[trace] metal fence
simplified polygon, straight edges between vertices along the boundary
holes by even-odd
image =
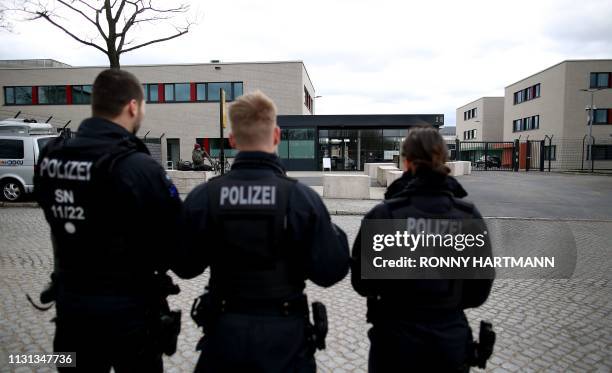
[[[486,141],[456,141],[448,144],[450,159],[454,160],[471,161],[473,170],[478,171],[494,170],[499,171],[579,171],[583,172],[606,171],[612,171],[612,138],[589,138],[585,136],[580,139],[546,137],[544,139],[534,140],[520,140],[500,142]]]

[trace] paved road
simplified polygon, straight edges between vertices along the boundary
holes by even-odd
[[[466,199],[474,202],[484,216],[499,217],[526,217],[564,219],[593,219],[612,220],[612,175],[580,175],[540,172],[509,172],[479,171],[467,176],[457,177],[468,193]],[[332,211],[365,212],[379,202],[374,200],[326,200],[327,207]],[[297,176],[300,180],[304,179],[311,186],[322,186],[321,177],[309,174],[306,176]]]
[[[556,371],[590,371],[611,372],[612,366],[610,352],[612,345],[612,294],[610,286],[610,248],[605,244],[612,242],[612,222],[573,222],[570,227],[577,238],[582,279],[564,280],[498,280],[488,301],[482,308],[468,311],[468,319],[476,328],[480,319],[492,320],[498,333],[498,342],[489,366],[493,372],[549,370]],[[54,326],[49,322],[54,312],[41,313],[31,308],[25,298],[25,293],[37,294],[47,280],[52,266],[49,232],[41,211],[33,208],[1,208],[0,216],[0,371],[36,371],[29,368],[14,370],[5,363],[7,353],[37,353],[50,352]],[[369,345],[366,335],[368,326],[365,322],[365,301],[352,290],[347,278],[334,287],[325,290],[309,283],[307,291],[311,300],[319,299],[327,304],[330,316],[330,328],[327,351],[316,353],[320,372],[365,372]],[[197,357],[194,347],[201,335],[187,316],[179,340],[179,351],[173,356],[164,360],[168,372],[191,372]],[[205,274],[191,281],[179,281],[183,293],[171,298],[171,306],[181,308],[186,316],[192,301],[202,290],[209,275]],[[360,216],[333,216],[334,221],[347,231],[349,238],[353,242],[360,221]],[[48,372],[49,368],[41,368],[37,371]]]

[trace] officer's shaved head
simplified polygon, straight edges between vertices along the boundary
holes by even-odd
[[[276,124],[277,109],[273,101],[260,91],[255,92],[243,95],[230,105],[229,110],[229,117],[231,124],[231,129],[234,140],[239,147],[248,147],[269,146],[273,141]]]
[[[131,132],[136,133],[139,129],[144,116],[144,94],[142,86],[138,79],[132,74],[124,70],[116,69],[108,69],[101,72],[96,78],[93,85],[92,96],[92,116],[105,118],[113,121],[123,126]]]

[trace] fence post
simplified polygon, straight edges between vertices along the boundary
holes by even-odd
[[[484,166],[485,172],[488,168],[488,164],[487,166],[488,160],[488,142],[485,142],[484,145]]]
[[[595,138],[591,136],[590,143],[590,148],[588,152],[589,155],[590,153],[591,163],[591,171],[593,174],[594,170],[594,158],[593,147],[595,144]]]
[[[586,134],[583,138],[582,143],[582,147],[581,164],[581,171],[584,171],[584,158],[585,150],[584,146],[585,144]]]
[[[455,155],[455,161],[461,161],[460,146],[460,140],[457,138],[455,141],[456,146]]]
[[[527,138],[526,143],[526,159],[525,170],[527,173],[530,169],[531,157],[531,144],[529,140]]]
[[[541,172],[544,171],[545,152],[545,140],[541,140],[540,143],[540,152],[539,167]]]
[[[515,171],[519,171],[519,155],[520,143],[518,139],[515,139],[513,145],[513,170]]]

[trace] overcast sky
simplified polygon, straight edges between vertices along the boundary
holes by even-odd
[[[193,11],[201,14],[198,26],[181,38],[122,55],[122,64],[207,62],[213,59],[229,62],[246,61],[303,60],[317,91],[316,114],[444,113],[447,125],[455,125],[455,108],[483,96],[501,96],[505,86],[566,59],[612,58],[612,1],[606,0],[421,1],[357,0],[264,0],[193,1]],[[51,58],[73,65],[104,65],[109,62],[102,53],[79,44],[43,21],[16,23],[13,34],[1,33],[0,59]],[[85,23],[74,17],[67,20],[72,29],[86,30]],[[142,28],[140,34],[152,32]]]

